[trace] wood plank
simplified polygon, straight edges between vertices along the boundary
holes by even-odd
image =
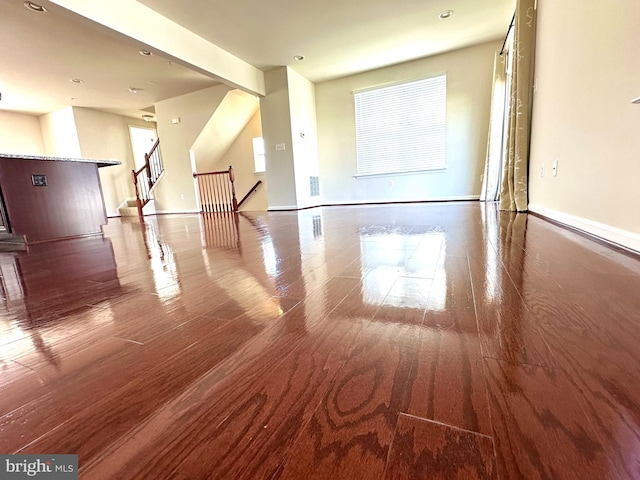
[[[600,331],[546,325],[542,327],[548,334],[551,346],[559,363],[568,374],[576,386],[578,403],[586,413],[597,431],[599,439],[604,447],[608,463],[617,471],[621,478],[636,478],[640,476],[640,365],[636,346],[630,348],[610,335],[601,335]]]
[[[286,374],[296,375],[302,381],[294,383],[300,397],[318,395],[308,384],[314,385],[325,377],[324,365],[335,365],[331,343],[324,345],[322,340],[337,338],[346,334],[345,329],[335,329],[333,323],[323,321],[349,295],[359,298],[360,290],[350,293],[358,283],[357,279],[337,278],[329,282],[326,289],[319,290],[306,300],[309,305],[301,304],[281,319],[284,327],[265,330],[261,336],[218,367],[204,375],[181,395],[158,410],[154,415],[107,450],[100,459],[87,465],[87,475],[93,478],[115,478],[126,470],[128,478],[162,478],[198,446],[200,437],[203,448],[218,441],[217,427],[223,422],[240,417],[246,421],[245,428],[261,431],[264,426],[256,409],[255,398],[259,400],[258,405],[263,405],[262,415],[276,414],[268,408],[279,410],[282,399],[281,388],[292,389],[293,384],[265,381],[273,375]],[[236,422],[240,434],[234,440],[243,443],[253,439]],[[228,467],[219,451],[208,452],[221,463],[218,468]],[[287,400],[285,404],[289,409],[315,407],[317,402],[295,406]],[[282,427],[286,432],[300,420],[294,417]],[[233,430],[228,433],[224,430],[221,440],[233,438]],[[248,409],[249,413],[256,411],[256,421],[244,411]],[[345,301],[345,310],[350,311],[349,301]],[[168,437],[163,434],[170,429],[173,434]],[[286,368],[279,366],[289,358]],[[251,449],[260,445],[251,443]],[[306,340],[303,347],[295,348]],[[267,389],[261,395],[260,388]],[[354,327],[358,322],[349,322]],[[234,454],[243,454],[241,449]],[[323,355],[328,357],[322,362]]]
[[[501,264],[487,265],[478,257],[470,257],[470,267],[473,286],[480,341],[484,357],[508,361],[514,363],[555,367],[556,363],[543,335],[535,324],[528,319],[529,312],[515,285]]]
[[[563,479],[612,478],[604,448],[577,399],[578,391],[562,371],[527,365],[516,365],[487,358],[485,362],[499,477],[513,479]]]
[[[481,352],[478,341],[477,335],[461,333],[437,328],[422,328],[417,354],[416,373],[412,375],[411,395],[410,402],[403,412],[416,416],[472,431],[491,435],[491,427]]]
[[[490,437],[415,417],[401,414],[399,418],[390,451],[384,478],[391,480],[415,480],[428,478],[435,480],[474,480],[497,479],[493,442]]]
[[[338,478],[361,479],[380,478],[383,474],[398,415],[407,408],[411,391],[411,379],[416,359],[415,351],[419,328],[411,325],[382,323],[374,325],[363,332],[351,354],[332,382],[310,421],[291,448],[288,456],[275,478],[291,479],[304,478]]]
[[[24,453],[34,453],[44,451],[75,452],[85,462],[94,457],[108,445],[130,430],[131,426],[142,421],[180,393],[202,375],[233,354],[261,329],[246,321],[223,323],[196,342],[183,349],[175,351],[169,356],[158,351],[144,360],[155,364],[145,366],[146,376],[136,376],[117,388],[113,388],[101,398],[77,411],[77,406],[72,404],[63,409],[71,417],[63,426],[42,436],[42,429],[49,425],[46,414],[55,408],[63,408],[59,402],[44,404],[40,402],[22,413],[29,421],[29,436],[36,439],[19,450]],[[63,415],[57,414],[58,421]]]

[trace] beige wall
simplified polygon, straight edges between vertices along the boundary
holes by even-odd
[[[105,167],[99,169],[106,209],[108,217],[119,215],[118,208],[126,199],[135,197],[131,176],[131,172],[134,168],[134,162],[129,129],[129,125],[147,127],[154,126],[141,119],[137,119],[85,108],[73,107],[74,115],[81,152],[83,158],[104,159],[114,159],[120,161],[122,165]]]
[[[194,212],[199,210],[197,205],[191,164],[190,149],[231,87],[224,85],[220,85],[159,102],[155,104],[158,132],[165,170],[165,176],[154,190],[157,212]],[[171,123],[173,118],[180,118],[180,123],[176,124]]]
[[[258,111],[253,116],[218,164],[216,169],[225,169],[230,165],[234,167],[237,199],[239,201],[258,180],[262,180],[263,183],[256,192],[252,194],[242,206],[240,211],[266,211],[268,206],[267,195],[266,175],[263,173],[255,173],[252,138],[257,137],[261,137],[262,135],[260,112]]]
[[[57,157],[78,158],[82,158],[77,132],[74,115],[72,106],[43,115],[39,119],[46,155]]]
[[[614,4],[597,0],[585,0],[578,4],[553,0],[539,0],[536,57],[536,92],[534,96],[530,167],[530,209],[548,209],[551,214],[566,215],[640,234],[640,218],[637,213],[640,202],[640,106],[629,102],[640,95],[640,64],[637,51],[640,44],[640,3],[636,0],[619,0]],[[553,160],[559,160],[557,177],[551,175]],[[539,174],[544,163],[544,178]]]
[[[31,155],[45,155],[45,149],[38,117],[30,115],[4,111],[0,111],[0,153],[20,154]]]
[[[263,136],[265,144],[266,174],[269,186],[268,193],[269,209],[281,209],[296,208],[297,204],[295,178],[289,97],[289,91],[287,67],[282,67],[265,73],[265,82],[267,95],[261,99],[260,104]],[[275,145],[281,143],[285,145],[285,150],[276,150]]]
[[[191,148],[193,152],[198,172],[202,172],[219,170],[219,164],[221,159],[236,140],[249,121],[255,114],[259,107],[258,99],[254,96],[239,90],[233,90],[228,92],[203,129]]]
[[[321,196],[310,197],[310,176],[319,176],[319,170],[315,85],[295,71],[288,69],[288,81],[292,139],[292,145],[295,175],[297,204],[298,208],[302,208],[319,205]]]
[[[500,49],[501,42],[495,41],[411,62],[377,70],[316,85],[317,110],[322,202],[327,203],[345,203],[445,199],[454,198],[478,198],[484,166],[488,128],[494,52]],[[356,152],[353,90],[428,77],[442,73],[447,73],[447,90],[446,171],[417,174],[362,178],[356,179]]]

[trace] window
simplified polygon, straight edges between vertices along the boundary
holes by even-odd
[[[255,173],[262,173],[266,171],[265,152],[264,142],[262,137],[257,137],[252,139],[253,143],[254,161],[255,169]]]
[[[446,92],[446,74],[421,80],[358,92],[354,93],[355,103],[357,161],[357,176],[414,172],[441,169],[445,168]]]

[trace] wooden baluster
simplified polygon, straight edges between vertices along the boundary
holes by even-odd
[[[148,154],[145,154],[145,169],[147,173],[147,183],[149,187],[149,191],[153,185],[152,180],[152,178],[150,166],[149,159],[150,158]]]
[[[141,218],[143,217],[142,210],[142,203],[140,198],[138,182],[137,176],[135,170],[132,170],[132,178],[134,185],[136,197],[136,204],[139,216]]]
[[[232,197],[232,201],[233,211],[238,211],[238,203],[236,197],[235,186],[234,181],[235,183],[235,175],[232,166],[229,166],[229,176],[231,183]]]
[[[220,180],[221,186],[223,190],[223,212],[229,211],[230,207],[229,188],[229,183],[228,174],[220,175]]]
[[[214,211],[217,213],[219,209],[219,194],[218,183],[217,181],[218,177],[216,174],[215,176],[211,176],[213,187],[214,207]]]

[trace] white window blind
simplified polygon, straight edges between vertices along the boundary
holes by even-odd
[[[356,140],[357,152],[357,176],[413,172],[440,169],[445,168],[446,92],[446,74],[421,80],[364,91],[355,93]]]

